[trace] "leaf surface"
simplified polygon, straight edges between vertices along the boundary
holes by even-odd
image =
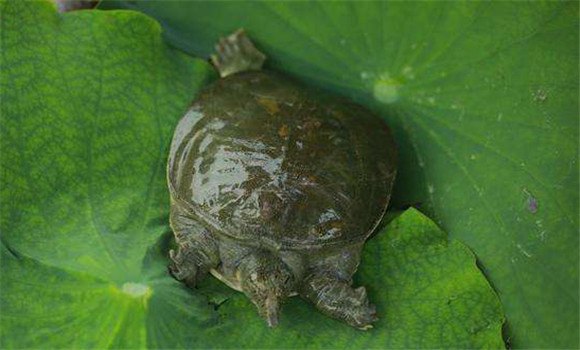
[[[82,11],[59,15],[48,2],[3,1],[0,5],[2,17],[2,57],[0,193],[1,206],[0,347],[5,348],[344,348],[502,348],[501,327],[504,319],[499,300],[477,267],[471,251],[455,241],[448,244],[444,231],[413,208],[397,218],[367,244],[356,283],[367,286],[381,318],[372,331],[361,332],[320,314],[296,297],[284,306],[282,321],[278,329],[269,330],[247,298],[211,278],[193,292],[167,275],[167,251],[171,235],[168,225],[168,196],[164,173],[168,144],[176,121],[204,82],[213,75],[207,64],[164,46],[156,23],[140,14],[126,11]]]
[[[111,1],[103,5],[138,9],[155,17],[164,25],[168,39],[175,45],[193,54],[205,57],[210,54],[217,39],[241,27],[245,28],[261,50],[269,56],[268,67],[284,71],[327,89],[337,91],[369,106],[381,114],[394,127],[399,146],[401,165],[395,191],[395,204],[420,204],[451,236],[467,243],[475,252],[500,296],[506,309],[509,341],[516,348],[578,348],[579,344],[579,230],[578,221],[579,186],[578,182],[579,70],[578,2],[538,1],[401,2],[397,1],[332,2],[156,1]]]

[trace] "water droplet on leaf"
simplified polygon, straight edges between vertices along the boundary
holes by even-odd
[[[400,97],[399,94],[399,89],[401,84],[396,80],[388,76],[388,74],[386,74],[377,80],[374,86],[374,90],[373,91],[375,99],[381,102],[389,104],[398,101]]]
[[[122,292],[131,296],[135,298],[139,298],[150,294],[151,293],[151,289],[146,285],[138,283],[129,282],[122,284],[121,290]]]

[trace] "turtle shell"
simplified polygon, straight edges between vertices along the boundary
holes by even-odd
[[[172,142],[168,167],[168,178],[173,204],[182,206],[195,219],[215,234],[227,236],[253,244],[285,249],[302,249],[364,241],[376,226],[386,210],[395,177],[397,160],[395,144],[389,129],[378,117],[359,105],[305,87],[278,73],[267,71],[251,71],[236,74],[217,81],[205,90],[179,122]]]

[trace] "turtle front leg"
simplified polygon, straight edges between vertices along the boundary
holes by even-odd
[[[364,287],[352,288],[352,277],[359,265],[362,248],[362,243],[345,247],[321,251],[312,254],[310,273],[303,281],[299,290],[300,296],[315,305],[320,311],[329,316],[343,321],[353,327],[363,330],[373,328],[371,324],[377,320],[375,307],[370,304]]]
[[[211,237],[198,237],[195,239],[191,240],[185,244],[180,244],[178,251],[170,250],[169,255],[172,262],[169,267],[170,274],[178,280],[184,282],[189,288],[194,288],[198,282],[205,278],[210,270],[219,264],[217,257],[217,250],[215,247],[215,243]]]
[[[301,297],[313,303],[320,311],[329,316],[343,321],[353,327],[364,330],[372,328],[372,323],[377,320],[376,311],[375,307],[369,303],[366,291],[364,287],[352,289],[350,281],[342,280],[335,276],[322,273],[323,274],[313,274],[304,281],[300,289],[299,293]]]
[[[213,236],[193,219],[188,214],[185,210],[174,203],[172,203],[170,222],[173,229],[178,247],[178,251],[170,250],[169,255],[172,262],[169,267],[169,271],[173,277],[180,281],[184,282],[188,287],[193,288],[201,280],[206,277],[210,269],[217,267],[220,262],[218,246]]]

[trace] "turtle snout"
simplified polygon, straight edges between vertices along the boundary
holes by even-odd
[[[277,326],[278,324],[279,305],[278,298],[275,296],[268,296],[266,299],[265,304],[266,320],[268,324],[269,327],[273,328]]]

